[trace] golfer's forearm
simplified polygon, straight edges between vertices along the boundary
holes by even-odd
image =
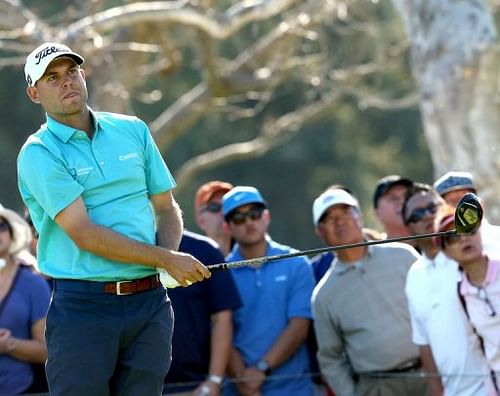
[[[136,241],[112,230],[89,222],[86,228],[79,233],[79,236],[72,238],[80,249],[88,251],[93,254],[107,259],[119,262],[140,264],[155,267],[162,267],[165,262],[174,258],[174,254],[167,249]]]
[[[178,204],[174,201],[169,209],[161,211],[157,214],[157,245],[168,249],[177,250],[181,241],[183,226],[182,214]]]

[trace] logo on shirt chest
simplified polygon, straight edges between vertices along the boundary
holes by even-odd
[[[118,156],[119,161],[127,161],[138,157],[139,156],[137,152],[133,152],[131,153],[123,154]]]

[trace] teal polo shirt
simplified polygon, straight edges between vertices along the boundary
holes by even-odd
[[[47,122],[34,134],[30,136],[20,151],[17,162],[18,170],[18,185],[23,200],[28,208],[34,224],[40,235],[38,246],[38,264],[41,272],[51,277],[61,279],[80,279],[100,281],[126,280],[140,278],[156,273],[156,269],[135,263],[121,263],[109,260],[78,248],[69,236],[53,221],[58,213],[81,196],[91,221],[137,241],[155,245],[156,228],[154,211],[149,197],[175,188],[175,182],[162,157],[145,123],[135,117],[101,112],[91,112],[95,132],[91,141],[85,132],[60,123],[47,115]]]

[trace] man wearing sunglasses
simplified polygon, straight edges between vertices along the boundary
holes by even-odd
[[[475,331],[482,340],[481,345],[487,359],[490,369],[497,373],[493,378],[496,385],[500,384],[500,259],[491,259],[485,254],[481,238],[481,233],[475,232],[467,235],[450,235],[435,238],[436,242],[447,256],[455,260],[463,271],[462,278],[458,289],[468,317]],[[439,222],[438,231],[447,231],[454,228],[454,214],[447,214]]]
[[[233,244],[232,238],[227,229],[223,227],[224,219],[222,212],[222,196],[233,188],[233,185],[227,182],[216,180],[205,183],[200,186],[197,191],[195,197],[195,210],[196,222],[198,226],[206,235],[214,240],[218,243],[220,249],[225,256],[229,253]]]
[[[396,396],[424,396],[429,394],[427,383],[418,378],[420,367],[417,348],[411,341],[411,328],[404,288],[407,272],[412,264],[418,257],[417,253],[410,245],[399,243],[338,250],[329,271],[323,277],[313,292],[314,327],[318,345],[318,358],[322,375],[336,395],[363,396],[373,395]],[[317,234],[327,246],[335,246],[364,242],[362,216],[357,199],[344,189],[327,189],[313,202],[313,219]]]
[[[470,396],[489,395],[488,388],[490,384],[484,374],[487,372],[486,362],[479,349],[477,340],[465,316],[457,294],[457,281],[459,276],[457,263],[445,256],[431,238],[417,240],[417,245],[422,255],[412,266],[407,277],[405,290],[408,300],[413,331],[412,340],[419,348],[422,364],[429,375],[428,379],[433,395],[451,395]],[[436,215],[445,208],[445,202],[429,184],[416,183],[409,189],[403,204],[402,217],[411,235],[415,235],[434,232]]]
[[[228,368],[229,375],[236,380],[235,386],[227,386],[223,395],[301,396],[311,396],[313,392],[307,348],[305,342],[310,324],[311,315],[310,300],[314,283],[312,271],[306,258],[302,256],[282,260],[272,261],[256,267],[243,267],[232,270],[233,277],[242,300],[243,306],[235,311],[233,316],[234,330],[234,340]],[[267,233],[271,218],[266,202],[258,190],[248,186],[237,186],[223,196],[223,212],[225,219],[225,225],[237,243],[227,258],[228,262],[287,253],[292,252],[291,248],[277,243],[271,239]]]

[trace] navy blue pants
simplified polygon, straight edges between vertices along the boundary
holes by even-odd
[[[64,285],[59,288],[56,280],[47,318],[46,333],[48,352],[48,359],[46,368],[51,396],[107,396],[111,395],[128,396],[146,395],[150,396],[161,395],[164,381],[171,361],[171,341],[173,329],[173,310],[163,287],[131,295],[121,296],[65,290]]]

